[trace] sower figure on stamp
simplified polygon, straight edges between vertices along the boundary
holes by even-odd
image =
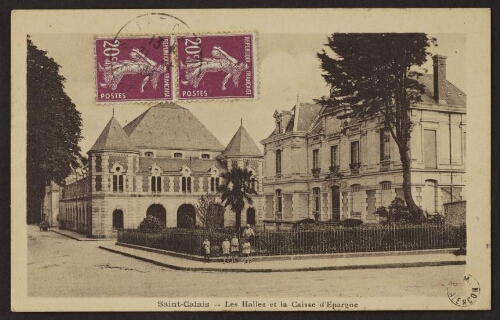
[[[233,235],[233,237],[231,240],[230,244],[230,248],[232,260],[233,263],[235,263],[239,254],[239,241],[236,235]]]
[[[214,46],[212,52],[211,50],[212,57],[208,57],[193,61],[186,61],[186,65],[181,63],[181,69],[185,69],[185,76],[186,80],[181,82],[185,85],[190,84],[196,89],[206,72],[217,72],[222,71],[227,73],[222,83],[222,90],[225,91],[228,80],[232,77],[234,86],[238,87],[239,78],[241,73],[248,68],[248,65],[244,63],[238,63],[236,59],[232,57],[220,47]]]
[[[204,259],[205,263],[209,263],[210,261],[210,242],[207,237],[205,239],[202,245],[203,255],[204,253]]]
[[[131,50],[129,55],[132,60],[122,60],[114,61],[106,60],[104,67],[99,64],[99,71],[103,73],[104,81],[106,83],[100,83],[100,86],[105,88],[110,87],[113,91],[116,90],[124,75],[141,74],[144,78],[140,87],[140,92],[144,93],[144,88],[148,81],[151,80],[152,86],[156,90],[160,75],[166,72],[167,68],[163,65],[159,65],[154,61],[147,57],[136,48]]]

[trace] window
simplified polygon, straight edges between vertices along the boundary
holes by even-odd
[[[145,156],[148,157],[153,157],[154,156],[153,152],[149,151],[147,151],[146,153],[145,151]]]
[[[313,149],[313,169],[318,169],[319,167],[319,149],[315,149],[314,151]]]
[[[204,159],[210,159],[210,155],[208,154],[202,154],[201,158]]]
[[[313,194],[314,210],[314,214],[320,214],[321,210],[320,195],[320,188],[316,187],[317,188],[313,188]]]
[[[257,191],[256,179],[255,178],[251,178],[250,187],[252,190]]]
[[[123,211],[121,210],[114,210],[113,213],[113,222],[112,220],[113,225],[113,229],[120,229],[124,227],[124,222]]]
[[[189,193],[191,193],[191,177],[182,177],[182,192]]]
[[[392,189],[392,185],[390,181],[384,181],[380,183],[380,190],[381,188],[380,195],[380,202],[381,206],[383,206],[388,207],[393,199],[395,197],[393,197],[391,189]]]
[[[211,186],[210,188],[211,192],[216,192],[217,190],[218,185],[219,187],[219,178],[217,177],[211,177]]]
[[[381,189],[384,190],[391,190],[391,182],[389,181],[383,181],[385,182],[381,182]]]
[[[354,141],[352,142],[351,143],[351,164],[357,164],[360,162],[359,159],[359,141]]]
[[[282,213],[282,194],[281,189],[277,189],[276,192],[276,197],[277,211],[278,213]]]
[[[331,146],[331,166],[338,166],[339,164],[338,150],[338,146],[336,144],[335,146]]]
[[[123,184],[123,175],[119,175],[115,174],[114,176],[113,174],[113,192],[122,192],[124,191]]]
[[[154,192],[158,192],[158,193],[162,191],[161,182],[161,177],[159,176],[153,176],[151,179],[151,190],[154,194]]]
[[[352,205],[351,210],[352,213],[355,213],[355,216],[351,215],[351,217],[356,218],[362,218],[359,216],[361,213],[363,205],[365,205],[366,201],[366,194],[362,195],[361,190],[359,183],[351,186],[351,201]]]
[[[276,150],[276,175],[279,176],[281,175],[281,150]]]
[[[390,144],[391,134],[389,129],[384,129],[380,131],[380,160],[383,161],[390,160]]]
[[[424,130],[424,158],[425,168],[437,168],[436,145],[436,131],[434,130]]]
[[[174,153],[174,158],[182,158],[182,153]]]
[[[282,132],[282,128],[281,121],[278,121],[277,124],[277,132],[278,134]]]

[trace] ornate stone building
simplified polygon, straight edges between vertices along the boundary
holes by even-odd
[[[403,178],[399,151],[389,132],[385,130],[381,118],[373,117],[366,119],[338,119],[345,111],[340,109],[324,108],[316,104],[300,104],[295,105],[290,111],[276,111],[274,115],[276,127],[269,137],[261,141],[264,146],[264,183],[263,190],[266,203],[264,222],[269,227],[285,227],[296,221],[308,218],[337,221],[349,218],[361,219],[366,223],[377,223],[379,218],[374,214],[377,207],[386,206],[397,196],[404,199],[402,186]],[[426,89],[422,102],[411,106],[411,119],[414,124],[410,149],[412,190],[414,201],[430,214],[443,213],[443,204],[465,199],[466,95],[446,79],[446,56],[434,56],[434,73],[420,78]]]
[[[93,237],[113,237],[117,228],[136,228],[147,215],[157,216],[167,227],[184,227],[191,222],[197,223],[195,208],[200,196],[208,192],[215,192],[217,187],[221,182],[219,175],[233,166],[245,167],[253,172],[255,179],[255,187],[258,193],[262,193],[262,171],[263,155],[242,125],[225,148],[190,111],[172,103],[162,103],[152,107],[122,128],[113,116],[89,152],[89,166],[77,174],[68,177],[60,198],[60,217],[67,228],[81,232]],[[264,209],[264,200],[262,196],[255,196],[253,205],[246,208],[242,213],[242,223],[257,224]],[[234,213],[228,208],[224,215],[225,226],[235,225]]]

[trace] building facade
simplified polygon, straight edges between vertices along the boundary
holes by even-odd
[[[162,103],[152,107],[122,128],[113,116],[89,152],[89,165],[67,178],[60,200],[60,214],[63,224],[69,229],[84,233],[92,237],[114,237],[118,228],[137,228],[142,220],[148,215],[152,215],[160,219],[166,227],[186,227],[193,223],[200,224],[196,217],[196,206],[201,195],[208,193],[215,193],[217,187],[221,182],[220,174],[235,166],[246,168],[252,172],[255,179],[255,190],[262,195],[263,177],[263,155],[242,125],[225,148],[189,110],[172,103]],[[264,200],[262,196],[255,196],[253,205],[246,207],[242,213],[242,223],[257,224],[264,209]],[[224,226],[232,226],[235,222],[235,214],[228,207],[224,214]]]
[[[312,219],[337,221],[350,218],[359,219],[367,223],[376,223],[380,220],[374,213],[378,207],[388,206],[396,196],[404,199],[402,167],[397,146],[380,117],[360,119],[342,119],[343,110],[323,107],[316,104],[297,103],[290,111],[275,111],[274,116],[276,127],[269,137],[261,141],[264,147],[264,181],[263,192],[266,202],[265,213],[263,221],[269,227],[284,228],[299,220]],[[421,102],[411,106],[411,119],[413,126],[410,150],[412,191],[415,202],[429,214],[443,213],[443,204],[465,200],[466,95],[446,79],[446,56],[434,56],[434,75],[423,75],[419,80],[425,85],[426,90]]]

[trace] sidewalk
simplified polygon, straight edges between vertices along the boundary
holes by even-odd
[[[328,258],[316,259],[313,257],[309,259],[291,260],[290,259],[274,261],[254,259],[252,263],[244,263],[241,257],[237,263],[228,263],[224,264],[219,261],[214,261],[206,263],[160,253],[122,246],[115,243],[111,244],[101,244],[98,248],[151,263],[176,270],[197,271],[238,272],[281,272],[304,271],[337,270],[391,268],[399,268],[433,266],[454,265],[461,265],[466,263],[465,256],[456,256],[451,253],[444,253],[383,255],[372,254],[368,256],[354,256],[350,257],[343,255],[336,258]]]
[[[116,239],[110,238],[90,238],[83,234],[76,232],[68,230],[64,230],[53,228],[50,231],[79,241],[116,241]]]

